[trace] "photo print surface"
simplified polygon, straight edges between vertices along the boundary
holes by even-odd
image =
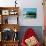
[[[37,14],[37,8],[23,8],[23,16],[26,18],[36,18]]]

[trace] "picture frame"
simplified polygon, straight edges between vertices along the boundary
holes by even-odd
[[[23,14],[24,18],[36,18],[37,14],[37,8],[23,8]]]
[[[10,10],[9,13],[11,15],[16,15],[17,13],[17,11],[15,10]]]
[[[9,10],[2,10],[2,15],[9,15]]]

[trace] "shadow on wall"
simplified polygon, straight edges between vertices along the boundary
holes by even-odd
[[[21,26],[20,29],[19,35],[20,43],[22,39],[24,35],[24,34],[28,28],[31,28],[35,31],[40,42],[43,43],[43,33],[42,26]]]

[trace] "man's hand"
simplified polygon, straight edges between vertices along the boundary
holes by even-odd
[[[37,39],[33,36],[25,40],[25,42],[27,45],[28,46],[34,46],[38,43]]]

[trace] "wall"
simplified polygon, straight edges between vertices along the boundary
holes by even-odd
[[[5,7],[14,6],[14,1],[16,0],[0,0],[0,5],[1,7]]]
[[[22,14],[22,13],[19,14],[21,14],[20,17],[20,22],[21,24],[19,25],[26,26],[43,26],[43,11],[42,0],[27,0],[29,1],[25,0],[22,2],[21,0],[21,4],[20,2],[22,9],[21,11],[22,12],[23,8],[29,8],[27,7],[32,8],[37,8],[37,18],[35,19],[30,19],[32,18],[28,19],[24,18]],[[23,21],[22,22],[22,20],[23,20]]]
[[[20,7],[20,11],[19,24],[22,26],[43,26],[43,8],[42,4],[43,0],[17,0],[17,2],[18,4],[16,5]],[[24,8],[37,8],[37,18],[35,19],[30,19],[32,18],[28,19],[24,18],[22,14],[23,7]],[[15,5],[14,1],[16,0],[8,0],[10,1],[6,0],[0,0],[0,6],[4,7],[5,5],[5,7],[14,6]],[[23,21],[22,22],[22,20],[23,20]]]

